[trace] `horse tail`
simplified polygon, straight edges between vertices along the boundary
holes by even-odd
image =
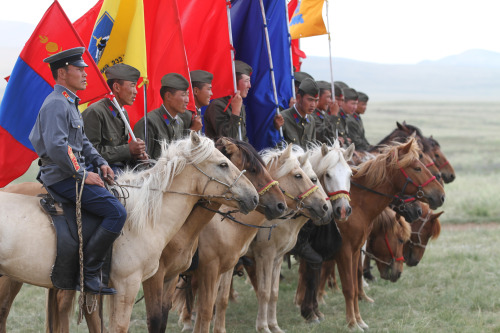
[[[51,333],[59,331],[59,327],[54,327],[54,323],[56,326],[59,321],[58,319],[57,302],[57,297],[55,289],[48,289],[46,307],[46,323],[45,327],[47,333]]]
[[[181,313],[185,305],[186,305],[190,310],[193,302],[190,298],[194,298],[193,295],[191,283],[191,277],[189,277],[189,282],[187,282],[188,279],[182,279],[178,282],[174,293],[172,299],[172,309],[176,312]],[[191,297],[189,295],[191,293]]]

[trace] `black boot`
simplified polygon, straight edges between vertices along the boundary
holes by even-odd
[[[116,294],[116,290],[103,285],[101,278],[101,269],[104,263],[105,256],[113,244],[114,240],[119,236],[119,233],[113,233],[99,226],[89,240],[84,250],[84,282],[85,292],[89,292],[94,294],[111,295]]]

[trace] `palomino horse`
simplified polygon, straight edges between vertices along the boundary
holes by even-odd
[[[220,284],[229,288],[233,269],[239,258],[247,252],[250,243],[257,233],[258,229],[248,227],[249,223],[260,228],[265,221],[265,217],[256,211],[244,216],[236,214],[235,218],[248,225],[242,225],[225,219],[221,221],[220,217],[216,216],[201,232],[199,242],[199,265],[193,275],[193,280],[197,285],[197,313],[194,332],[209,332],[215,302],[218,289],[218,281],[229,281]],[[284,150],[265,150],[262,156],[273,178],[278,180],[282,189],[287,197],[287,205],[296,212],[306,214],[316,223],[329,223],[331,209],[323,190],[313,183],[301,169],[298,159],[292,155],[292,144]],[[224,314],[227,304],[227,298],[221,296],[228,294],[229,290],[220,290],[217,305],[218,314],[215,319],[214,326],[214,332],[225,332]],[[184,329],[191,325],[191,315],[186,307],[182,317],[185,321]],[[187,304],[182,304],[184,292],[177,290],[179,302],[176,307],[180,308]],[[220,209],[224,212],[228,209]],[[222,304],[224,300],[226,304]]]
[[[418,200],[428,202],[431,207],[440,207],[444,202],[445,195],[443,187],[438,183],[428,170],[418,159],[418,147],[415,139],[410,139],[407,143],[385,148],[380,155],[362,164],[353,171],[351,194],[352,213],[348,224],[338,224],[342,237],[342,243],[340,251],[336,258],[346,305],[346,317],[349,328],[355,328],[364,329],[368,327],[361,317],[358,305],[358,295],[357,280],[360,251],[368,236],[371,229],[373,219],[383,211],[393,199],[396,194],[400,197],[407,195],[416,196]]]
[[[295,245],[299,231],[308,220],[307,216],[289,217],[285,223],[278,220],[266,221],[265,225],[278,225],[274,230],[274,235],[269,241],[267,232],[259,230],[245,256],[249,257],[253,260],[254,264],[250,266],[245,266],[257,296],[259,305],[256,322],[256,328],[258,332],[283,332],[277,323],[276,311],[279,289],[280,272],[284,254],[290,251]],[[342,222],[346,221],[351,211],[347,195],[337,195],[340,193],[349,194],[351,170],[346,161],[351,158],[354,150],[353,144],[347,150],[341,149],[337,140],[331,148],[325,144],[313,148],[299,156],[300,167],[315,184],[320,180],[321,185],[332,201],[333,212],[335,219]],[[216,310],[218,313],[220,307],[216,306]]]
[[[439,143],[432,136],[428,137],[424,137],[420,129],[415,126],[407,124],[405,121],[401,124],[397,121],[397,126],[399,130],[404,131],[407,135],[411,135],[412,133],[416,133],[416,136],[421,140],[424,145],[423,151],[431,156],[434,161],[436,166],[439,170],[442,176],[444,183],[449,183],[454,181],[455,177],[455,172],[452,166],[449,161],[442,152]]]
[[[138,173],[126,172],[117,178],[117,182],[128,188],[129,196],[127,203],[128,218],[122,234],[114,243],[110,281],[117,291],[116,295],[111,296],[110,332],[127,332],[134,299],[140,287],[140,283],[155,273],[161,253],[166,244],[179,229],[200,197],[237,206],[244,212],[254,209],[257,203],[257,193],[251,184],[233,164],[216,149],[211,141],[192,132],[190,138],[178,141],[164,147],[162,154],[155,166],[150,169]],[[38,202],[36,198],[19,195],[0,193],[0,266],[0,273],[21,281],[48,288],[53,287],[50,277],[51,268],[55,259],[55,233],[47,216],[38,207]],[[18,206],[27,207],[23,211],[11,209]],[[171,216],[168,222],[160,218],[163,216]]]

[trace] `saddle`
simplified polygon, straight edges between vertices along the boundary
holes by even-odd
[[[49,194],[41,195],[40,205],[45,212],[51,217],[57,236],[56,258],[52,269],[51,278],[53,284],[57,289],[72,290],[76,290],[77,286],[79,287],[79,244],[78,229],[76,221],[76,205],[72,202],[51,193]],[[82,209],[82,224],[83,246],[85,249],[87,242],[96,229],[102,222],[102,218]],[[106,257],[102,270],[102,280],[104,284],[108,284],[111,265],[111,258],[112,246]]]

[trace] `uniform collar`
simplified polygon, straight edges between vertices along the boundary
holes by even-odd
[[[305,114],[305,117],[302,117],[298,111],[296,105],[295,103],[293,107],[295,112],[300,118],[303,118],[307,120],[308,118],[308,114]]]
[[[177,115],[174,117],[171,116],[171,115],[163,104],[162,103],[162,108],[164,112],[163,114],[163,118],[165,122],[167,125],[174,124],[178,122],[178,115]]]
[[[171,115],[163,104],[162,105],[163,110],[167,113],[166,114],[170,119],[171,120],[175,120],[173,119],[177,120],[178,119],[178,115],[177,115],[174,117],[171,116]]]
[[[54,91],[61,94],[72,104],[78,105],[77,104],[80,100],[77,95],[62,85],[56,84],[54,86]]]

